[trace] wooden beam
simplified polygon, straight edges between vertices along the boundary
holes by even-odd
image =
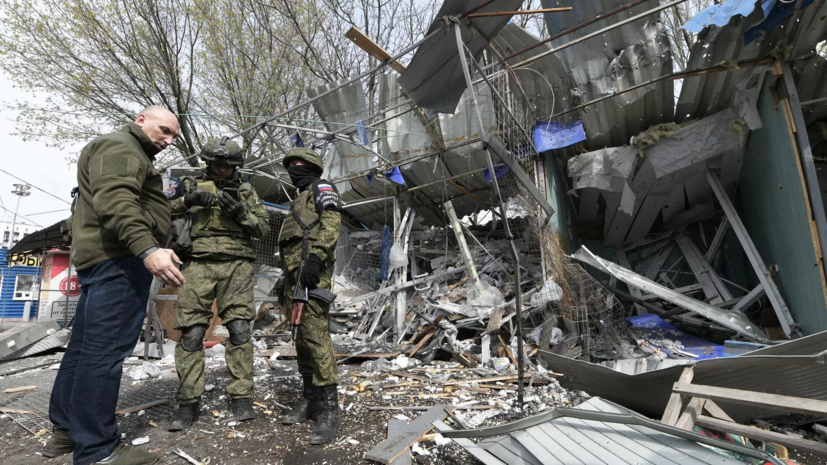
[[[715,402],[711,400],[707,400],[704,405],[704,410],[714,417],[718,419],[731,422],[735,422],[735,420],[733,419],[720,408]]]
[[[143,404],[126,408],[121,410],[116,411],[116,415],[124,415],[128,413],[139,412],[137,411],[145,410],[149,408],[162,405],[168,404],[172,401],[169,399],[162,399]]]
[[[759,407],[786,412],[798,413],[815,416],[821,418],[827,417],[827,401],[788,396],[735,389],[685,383],[679,381],[673,385],[673,392],[693,397],[697,397],[736,404]]]
[[[571,7],[559,7],[557,8],[549,8],[532,10],[510,11],[494,12],[476,13],[467,15],[468,18],[487,17],[505,16],[524,15],[540,13],[566,12],[571,10]]]
[[[808,452],[822,456],[827,456],[827,444],[820,443],[815,441],[797,438],[783,434],[777,433],[722,420],[701,415],[696,418],[696,424],[708,428],[737,435],[744,436],[748,438],[768,442],[772,442],[796,449],[803,452]]]
[[[353,27],[345,33],[345,36],[356,44],[360,48],[376,59],[381,62],[389,62],[389,65],[400,74],[406,70],[405,66],[397,61],[390,62],[392,55],[385,50],[356,27]]]
[[[700,398],[692,398],[688,404],[687,407],[676,423],[675,427],[688,431],[692,431],[696,422],[696,418],[700,415],[703,409],[706,399]]]
[[[672,426],[676,424],[679,418],[681,411],[683,400],[680,394],[673,392],[670,396],[670,398],[661,420],[662,423]],[[694,376],[694,368],[690,366],[683,369],[682,374],[680,375],[678,383],[691,383]]]

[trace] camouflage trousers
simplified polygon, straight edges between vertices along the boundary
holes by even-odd
[[[253,261],[249,259],[211,260],[194,257],[183,265],[182,272],[187,282],[179,289],[177,310],[175,315],[174,328],[180,330],[196,325],[208,325],[212,317],[212,302],[216,301],[218,313],[223,325],[237,319],[251,321],[254,316],[253,293]],[[253,346],[251,339],[238,345],[226,340],[225,359],[229,374],[227,392],[233,398],[251,398],[253,387]],[[175,350],[176,368],[180,382],[177,398],[180,404],[198,402],[204,391],[204,347],[195,352],[186,351],[179,342]]]
[[[325,386],[337,384],[337,368],[333,345],[328,329],[327,314],[329,310],[328,306],[311,299],[305,309],[301,325],[298,330],[296,344],[298,368],[299,372],[302,376],[312,376],[312,385],[317,386]],[[286,272],[282,306],[289,312],[292,307],[292,292],[296,282],[298,270]],[[318,287],[330,290],[333,270],[333,264],[328,262],[326,267],[320,274],[320,281]]]

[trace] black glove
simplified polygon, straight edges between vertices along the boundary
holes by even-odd
[[[300,281],[304,286],[310,290],[317,288],[320,281],[320,274],[322,263],[321,259],[316,254],[310,254],[306,260],[301,271]]]
[[[187,195],[184,198],[184,203],[186,207],[203,206],[208,206],[212,204],[215,198],[215,195],[209,192],[201,190],[197,190]]]
[[[223,192],[218,198],[218,202],[219,206],[224,213],[228,216],[232,218],[237,218],[241,216],[244,212],[244,206],[240,202],[236,200],[227,192]]]

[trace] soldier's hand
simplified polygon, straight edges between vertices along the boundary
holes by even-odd
[[[143,260],[145,267],[151,271],[153,275],[166,285],[178,287],[184,284],[186,280],[183,275],[175,265],[181,265],[182,263],[178,256],[170,249],[160,249],[152,253]]]
[[[201,190],[197,190],[187,195],[184,198],[184,204],[186,207],[203,206],[208,206],[212,204],[215,198],[215,195],[209,192]]]
[[[304,264],[300,278],[301,283],[307,288],[311,290],[317,288],[320,281],[320,274],[322,262],[318,256],[314,254],[310,254]]]
[[[228,216],[232,218],[237,218],[241,216],[244,212],[244,206],[240,202],[236,200],[227,192],[223,192],[218,198],[218,202],[219,206],[224,213]]]

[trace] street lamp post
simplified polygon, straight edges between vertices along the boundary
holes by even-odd
[[[11,192],[18,197],[11,230],[10,233],[10,250],[15,244],[15,236],[16,220],[19,208],[21,198],[31,195],[31,186],[27,184],[13,184],[15,189]],[[7,282],[10,280],[10,270],[9,255],[6,258],[6,279],[3,280],[3,287],[7,287],[9,283],[12,287],[12,294],[14,291],[14,283]],[[5,317],[7,296],[3,296],[3,306],[2,315],[0,315],[0,329],[2,329]]]

